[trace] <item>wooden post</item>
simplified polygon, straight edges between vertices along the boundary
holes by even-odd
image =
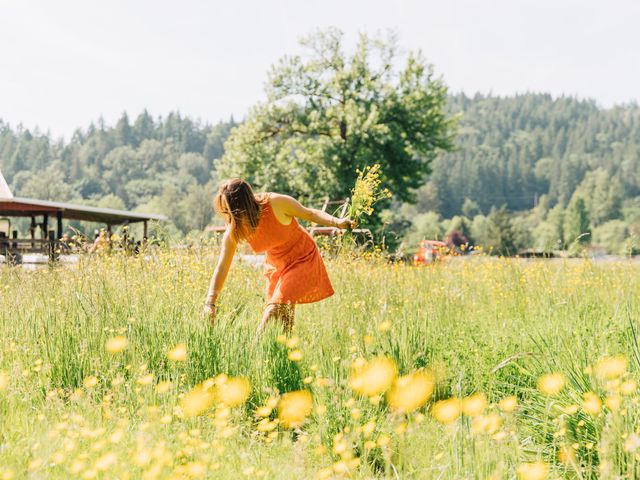
[[[146,242],[148,234],[148,222],[145,220],[143,223],[143,243]]]
[[[63,232],[62,215],[62,211],[58,211],[56,214],[57,220],[57,238],[59,241],[62,237]]]
[[[35,241],[34,243],[35,237],[35,231],[37,224],[34,216],[31,217],[30,233],[30,237],[32,241],[31,244],[31,250],[35,249]]]
[[[43,216],[42,230],[41,234],[42,240],[46,240],[47,239],[48,231],[48,214],[45,213]]]
[[[18,238],[18,234],[17,230],[13,230],[12,233],[12,237],[15,241]],[[17,249],[18,244],[15,242],[12,245],[13,248],[16,249]]]
[[[111,224],[107,224],[106,233],[106,243],[108,251],[111,251],[112,246],[111,242],[112,232],[112,226]]]
[[[55,234],[53,230],[49,230],[48,233],[47,239],[49,261],[51,262],[55,261],[56,257],[55,240]]]

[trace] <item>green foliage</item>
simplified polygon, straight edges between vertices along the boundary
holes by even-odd
[[[493,207],[488,217],[487,241],[483,246],[487,248],[491,254],[498,255],[515,255],[518,250],[516,240],[516,236],[511,219],[505,205],[498,209]]]
[[[568,207],[565,218],[564,229],[564,237],[567,244],[572,245],[572,244],[585,245],[591,241],[591,231],[589,219],[589,214],[585,202],[581,197],[577,197]]]
[[[302,43],[307,55],[285,57],[271,69],[266,87],[267,101],[254,108],[245,122],[233,131],[225,146],[225,156],[216,164],[220,177],[244,177],[260,189],[281,191],[304,199],[343,198],[348,196],[356,178],[356,171],[368,165],[380,164],[382,183],[401,199],[410,199],[412,189],[422,185],[430,163],[438,153],[451,148],[452,118],[445,113],[446,88],[419,54],[409,54],[402,69],[396,70],[398,59],[396,40],[392,37],[385,40],[361,36],[354,53],[345,54],[342,33],[333,29],[307,37]]]
[[[262,302],[263,273],[244,262],[235,263],[222,297],[217,324],[212,329],[201,311],[215,252],[185,253],[181,250],[154,252],[145,259],[119,256],[83,258],[76,268],[44,269],[34,272],[0,268],[0,333],[3,339],[0,369],[9,379],[0,391],[2,451],[0,475],[12,467],[16,478],[68,479],[95,475],[98,458],[114,452],[118,463],[96,474],[103,478],[143,478],[155,465],[154,451],[170,457],[159,477],[175,476],[175,469],[199,462],[208,469],[204,478],[250,478],[247,468],[266,472],[260,478],[307,479],[337,462],[333,452],[334,434],[348,430],[361,464],[351,471],[351,478],[432,478],[431,471],[444,480],[467,478],[516,478],[519,464],[539,459],[549,463],[552,478],[601,478],[598,461],[616,478],[636,478],[640,467],[636,455],[620,454],[639,423],[638,390],[623,398],[620,410],[602,409],[602,414],[566,413],[572,406],[582,406],[583,394],[591,390],[605,398],[605,394],[584,371],[604,355],[624,354],[633,364],[626,378],[639,381],[633,338],[640,309],[640,267],[634,262],[534,262],[481,257],[420,268],[359,259],[327,262],[337,295],[320,303],[300,306],[295,333],[303,359],[290,362],[286,346],[274,341],[277,327],[258,342],[253,342]],[[401,375],[426,367],[439,371],[437,396],[417,412],[406,415],[390,414],[383,398],[379,405],[358,396],[347,386],[355,358],[371,359],[383,354],[395,358]],[[221,427],[219,409],[197,418],[183,419],[175,407],[197,383],[221,373],[246,376],[253,387],[248,406],[234,409]],[[518,408],[507,414],[489,407],[502,421],[499,437],[480,434],[471,426],[478,421],[463,416],[451,425],[441,425],[431,416],[433,402],[451,395],[462,399],[475,392],[483,392],[492,406],[509,394],[518,397]],[[266,434],[258,432],[255,408],[280,391],[303,388],[313,392],[314,413],[294,436],[276,426],[277,436],[267,443]],[[544,397],[535,387],[538,376],[557,371],[567,376],[567,385],[559,396]],[[371,441],[387,435],[392,439],[387,449],[363,449],[361,427],[371,420],[377,423]],[[123,334],[129,341],[127,350],[112,355],[104,348],[108,338]],[[561,446],[577,444],[575,466],[562,465],[556,453]],[[179,343],[187,344],[186,361],[169,362],[165,353]],[[172,381],[165,394],[155,390],[159,381]],[[95,375],[97,383],[93,388],[83,387],[84,378]],[[81,474],[69,473],[76,460],[82,461]],[[148,452],[151,463],[139,464],[140,452]],[[139,382],[149,373],[154,375],[151,385]],[[379,467],[393,464],[390,476]],[[58,451],[65,454],[64,462],[56,461]],[[328,453],[318,451],[323,442]]]
[[[536,199],[548,193],[551,206],[559,203],[566,207],[578,185],[588,191],[597,191],[603,206],[600,212],[587,203],[587,208],[597,224],[618,217],[619,198],[632,198],[640,194],[640,107],[633,105],[608,109],[599,108],[594,102],[567,97],[554,98],[545,94],[528,94],[511,97],[497,97],[478,95],[471,97],[461,94],[449,97],[449,111],[460,116],[456,150],[439,156],[432,164],[433,173],[429,180],[437,194],[439,206],[438,212],[447,218],[461,213],[466,197],[475,201],[486,214],[492,206],[506,205],[510,211],[520,211],[532,208]]]
[[[612,220],[593,229],[593,243],[604,248],[609,252],[615,254],[628,254],[633,247],[629,243],[631,233],[628,224],[621,220]]]
[[[0,121],[0,168],[17,195],[47,200],[70,201],[113,208],[121,208],[165,214],[173,221],[168,230],[176,231],[176,226],[183,233],[204,227],[212,219],[211,200],[216,178],[213,171],[213,161],[223,155],[223,144],[235,123],[233,119],[213,126],[200,124],[172,112],[165,118],[153,119],[145,110],[131,123],[125,112],[114,127],[108,127],[101,121],[96,125],[92,123],[86,131],[77,130],[69,143],[51,141],[50,136],[20,128],[14,129]]]

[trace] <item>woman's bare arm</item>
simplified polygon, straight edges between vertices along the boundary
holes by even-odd
[[[281,212],[290,217],[295,217],[321,225],[330,227],[347,228],[355,226],[355,222],[353,222],[348,218],[341,218],[335,217],[326,212],[312,208],[305,207],[295,199],[287,195],[271,194],[271,204]]]
[[[222,247],[218,262],[211,279],[206,302],[207,305],[214,305],[217,301],[227,276],[236,250],[237,243],[228,227],[223,236]]]

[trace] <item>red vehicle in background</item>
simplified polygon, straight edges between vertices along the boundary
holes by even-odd
[[[413,261],[414,265],[429,265],[435,262],[438,258],[440,256],[445,253],[447,249],[447,245],[445,242],[432,240],[423,240],[418,243],[419,248],[418,253],[413,256]]]

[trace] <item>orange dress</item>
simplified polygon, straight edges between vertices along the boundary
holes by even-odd
[[[299,225],[294,217],[289,225],[282,224],[276,217],[268,200],[263,204],[258,226],[252,235],[248,238],[248,242],[256,253],[266,252],[265,267],[265,275],[267,280],[266,297],[266,304],[298,304],[316,302],[331,296],[334,292],[316,243],[306,230]]]

